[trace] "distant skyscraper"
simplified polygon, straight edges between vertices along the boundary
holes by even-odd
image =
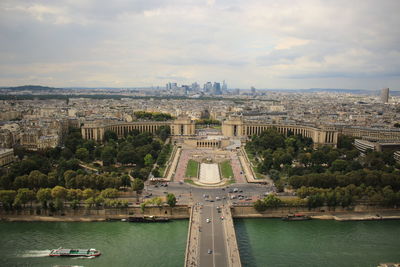
[[[211,91],[213,87],[211,82],[206,82],[208,83],[204,84],[204,88],[203,86],[205,92],[207,92]]]
[[[222,86],[222,90],[225,91],[228,89],[227,86],[226,82],[225,81],[224,79]]]
[[[255,87],[252,86],[251,89],[251,94],[254,95],[256,94],[256,90]]]
[[[217,95],[221,95],[222,94],[221,87],[220,83],[216,82],[214,82],[213,87],[213,94]]]
[[[200,90],[200,87],[198,83],[197,82],[193,82],[195,83],[192,83],[191,87],[192,91],[196,92]]]
[[[169,90],[173,90],[177,89],[177,83],[172,83],[170,82],[166,84],[166,89]]]
[[[381,90],[381,101],[384,103],[388,103],[389,97],[389,88],[384,88],[382,89]]]

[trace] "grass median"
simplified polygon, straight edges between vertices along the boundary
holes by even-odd
[[[232,167],[229,161],[225,161],[221,163],[220,162],[220,167],[222,178],[233,178],[233,172]]]
[[[199,163],[193,160],[189,160],[187,166],[186,170],[185,177],[197,177],[198,173]]]

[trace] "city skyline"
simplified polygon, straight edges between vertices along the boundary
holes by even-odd
[[[170,1],[99,2],[85,1],[3,1],[0,5],[0,39],[2,43],[0,50],[0,86],[12,86],[38,84],[59,87],[140,87],[163,86],[167,83],[190,84],[195,81],[201,82],[226,80],[230,88],[318,88],[343,88],[376,90],[387,87],[398,91],[400,59],[398,26],[400,21],[396,13],[400,6],[397,1],[387,1],[379,4],[373,1],[358,1],[349,3],[345,1],[324,2],[314,1],[299,2],[287,1],[276,3],[265,1],[209,1],[200,2]]]

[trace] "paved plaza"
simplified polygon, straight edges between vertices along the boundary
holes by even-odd
[[[214,163],[208,164],[210,163],[201,163],[200,168],[199,182],[205,184],[215,184],[220,182],[221,180],[220,174],[219,171],[218,164]]]
[[[205,184],[216,184],[222,181],[221,179],[218,167],[218,163],[221,163],[225,161],[229,161],[232,167],[233,177],[237,183],[246,183],[246,178],[236,151],[220,150],[202,149],[196,148],[198,149],[182,149],[179,156],[179,160],[176,166],[175,173],[173,180],[176,182],[183,182],[185,178],[186,170],[188,162],[191,159],[196,161],[200,163],[200,167],[199,178],[198,182]]]

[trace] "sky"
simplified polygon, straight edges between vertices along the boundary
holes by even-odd
[[[96,0],[0,0],[0,86],[12,86],[32,84],[60,87],[131,87],[164,86],[168,81],[182,84],[201,83],[226,80],[229,88],[311,88],[340,88],[376,90],[385,87],[400,91],[400,0],[325,0],[321,1],[269,0]]]

